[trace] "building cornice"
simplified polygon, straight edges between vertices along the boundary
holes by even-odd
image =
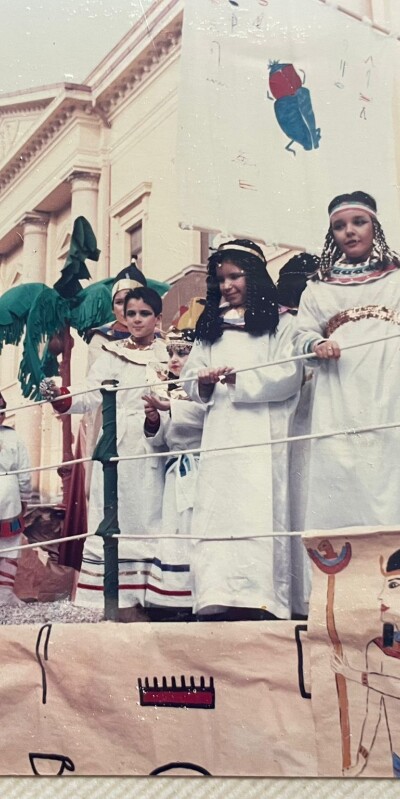
[[[160,31],[142,53],[127,66],[121,72],[111,83],[104,83],[93,91],[95,99],[95,108],[105,114],[108,119],[128,96],[141,89],[143,85],[180,47],[182,32],[182,15],[179,15],[169,26],[167,30]]]
[[[15,114],[30,110],[42,112],[6,156],[0,164],[0,197],[14,179],[31,164],[74,116],[80,112],[90,117],[96,117],[104,127],[111,127],[111,117],[128,96],[141,89],[143,85],[179,48],[182,32],[184,0],[156,0],[143,19],[121,41],[90,75],[85,84],[61,84],[0,96],[0,119],[5,114]]]
[[[0,165],[0,195],[7,187],[41,152],[78,111],[87,115],[91,115],[93,110],[91,102],[88,102],[88,92],[78,92],[66,90],[47,107],[45,115],[38,120],[36,126],[30,126],[23,137],[9,153]]]

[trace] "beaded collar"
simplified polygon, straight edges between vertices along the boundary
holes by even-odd
[[[346,284],[356,284],[372,282],[385,277],[389,273],[397,269],[397,265],[393,263],[383,266],[380,262],[368,260],[361,263],[353,264],[346,262],[342,257],[334,265],[331,269],[329,277],[324,278],[322,282],[345,285]]]

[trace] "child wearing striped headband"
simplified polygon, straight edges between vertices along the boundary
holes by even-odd
[[[389,248],[377,216],[377,204],[372,196],[361,190],[336,196],[328,206],[330,226],[322,253],[320,275],[310,280],[301,298],[295,336],[297,354],[314,353],[316,357],[309,365],[318,364],[312,414],[312,433],[315,437],[310,444],[309,485],[306,495],[305,529],[330,529],[353,526],[396,525],[400,518],[400,497],[398,489],[398,450],[400,446],[400,428],[394,425],[400,418],[400,403],[398,387],[400,330],[400,258]],[[354,435],[332,436],[329,431],[366,429],[371,431]],[[377,429],[386,424],[393,424],[393,429]]]
[[[337,263],[339,269],[341,263],[357,264],[368,260],[371,264],[375,263],[381,268],[393,263],[400,267],[399,256],[389,248],[382,228],[377,217],[377,205],[375,199],[367,193],[361,190],[336,196],[329,204],[328,211],[330,224],[321,257],[320,278],[325,279],[332,278],[332,271]]]

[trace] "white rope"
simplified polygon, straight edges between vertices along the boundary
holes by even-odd
[[[141,460],[160,458],[178,457],[187,454],[201,454],[215,452],[221,452],[269,446],[277,444],[281,444],[327,438],[345,435],[358,435],[364,433],[396,428],[400,428],[400,421],[396,422],[386,423],[357,428],[351,428],[334,431],[329,431],[320,433],[286,437],[245,444],[229,445],[220,447],[202,448],[195,448],[162,452],[140,453],[142,454],[111,457],[108,462],[117,463],[122,461]],[[63,466],[92,461],[92,458],[82,458],[77,460],[66,461],[56,464],[52,464],[39,467],[31,467],[23,469],[3,472],[0,472],[0,477],[15,475],[53,469]]]
[[[94,387],[66,393],[52,401],[48,400],[42,400],[33,402],[18,406],[7,408],[7,413],[29,408],[60,401],[87,393],[92,393],[106,388],[110,392],[145,389],[157,387],[165,387],[167,381],[162,381],[149,382],[144,384],[136,384],[125,386],[99,385]],[[237,374],[260,369],[281,365],[287,363],[313,359],[317,359],[316,353],[306,353],[281,359],[274,361],[270,361],[263,364],[257,364],[232,370],[232,374]],[[353,344],[344,345],[340,348],[341,352],[390,340],[400,338],[400,333],[390,335]],[[197,378],[187,378],[182,380],[174,380],[175,385],[184,385],[185,382],[190,382]]]
[[[256,539],[262,539],[280,537],[291,537],[304,535],[304,532],[290,531],[280,532],[272,532],[261,534],[233,536],[204,537],[187,534],[157,534],[147,533],[131,535],[123,534],[108,535],[103,538],[108,538],[128,540],[179,540],[202,541],[212,542],[227,541],[242,541]],[[45,548],[54,544],[62,544],[65,542],[78,540],[96,536],[98,538],[104,537],[92,532],[82,534],[42,541],[29,544],[16,545],[1,549],[0,556],[7,552],[25,550],[39,548]]]

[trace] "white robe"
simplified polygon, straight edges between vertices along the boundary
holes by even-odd
[[[18,516],[21,512],[22,507],[21,503],[30,501],[31,495],[31,473],[24,473],[17,475],[0,476],[0,520],[11,520]],[[5,425],[0,425],[0,472],[7,472],[31,467],[26,447],[13,429]],[[23,536],[19,533],[14,536],[0,537],[0,557],[2,549],[20,545]],[[20,549],[4,553],[5,558],[20,558]]]
[[[309,465],[310,440],[292,442],[290,449],[289,484],[291,531],[304,531]],[[292,613],[307,616],[309,608],[309,598],[311,590],[311,563],[304,545],[301,536],[292,536],[291,541],[292,563]],[[294,416],[291,432],[292,437],[307,435],[311,430],[311,420],[313,397],[315,385],[315,371],[306,366],[304,373],[303,383]]]
[[[211,452],[201,454],[192,530],[192,534],[204,539],[220,535],[234,537],[288,530],[288,449],[286,443],[272,446],[233,449],[226,452]],[[278,537],[241,541],[210,542],[206,540],[194,542],[193,567],[195,586],[194,611],[214,612],[221,608],[234,606],[264,609],[280,618],[291,618],[290,598],[291,586],[290,537]],[[217,384],[208,403],[202,442],[204,448],[256,443],[287,436],[301,381],[301,368],[293,361],[282,365],[238,373],[235,385]],[[188,393],[199,402],[197,375],[201,369],[226,365],[236,368],[254,366],[290,356],[292,352],[292,319],[282,318],[275,335],[255,337],[242,330],[225,329],[222,336],[212,346],[202,343],[195,344],[182,373]]]
[[[199,455],[190,454],[172,458],[164,458],[165,470],[165,477],[162,512],[162,533],[167,534],[190,535],[198,469]],[[190,569],[191,551],[191,541],[182,539],[167,539],[159,541],[158,558],[160,574],[160,590],[156,593],[145,595],[149,604],[166,607],[192,607],[193,602],[192,577]],[[162,413],[158,432],[147,440],[151,447],[162,448],[166,451],[175,451],[200,448],[204,419],[205,407],[196,402],[170,397],[170,413]]]
[[[309,479],[305,529],[326,529],[356,525],[396,525],[400,518],[400,495],[398,483],[398,454],[400,446],[400,428],[311,441]],[[339,360],[319,360],[316,370],[316,383],[312,414],[312,433],[318,433],[400,421],[400,394],[399,390],[400,356],[400,338],[343,351]],[[312,342],[324,339],[327,322],[338,313],[349,309],[374,305],[400,312],[400,269],[369,283],[345,285],[311,281],[303,293],[297,318],[296,348],[299,353],[309,351]],[[344,323],[332,333],[331,338],[342,346],[400,333],[399,320],[387,321],[382,318],[364,318]]]
[[[166,363],[168,358],[164,343],[158,340],[149,348],[142,350],[128,350],[127,340],[104,345],[105,352],[92,365],[86,381],[86,389],[99,385],[104,379],[117,379],[120,385],[139,387],[117,392],[117,448],[119,456],[140,454],[149,451],[143,436],[144,404],[142,397],[147,390],[138,386],[157,381],[155,366],[159,363]],[[143,535],[160,532],[163,485],[163,467],[161,459],[130,460],[118,463],[118,520],[121,534]],[[153,541],[142,537],[135,540],[119,540],[119,604],[121,608],[144,603],[144,596],[149,583],[152,579],[152,559],[155,547]],[[75,602],[81,605],[98,606],[103,604],[103,574],[104,570],[103,539],[99,536],[92,536],[85,543],[81,572]],[[96,461],[93,465],[90,493],[88,521],[88,532],[95,532],[103,517],[103,474],[102,465]],[[70,413],[96,412],[102,400],[100,392],[87,392],[73,398]]]

